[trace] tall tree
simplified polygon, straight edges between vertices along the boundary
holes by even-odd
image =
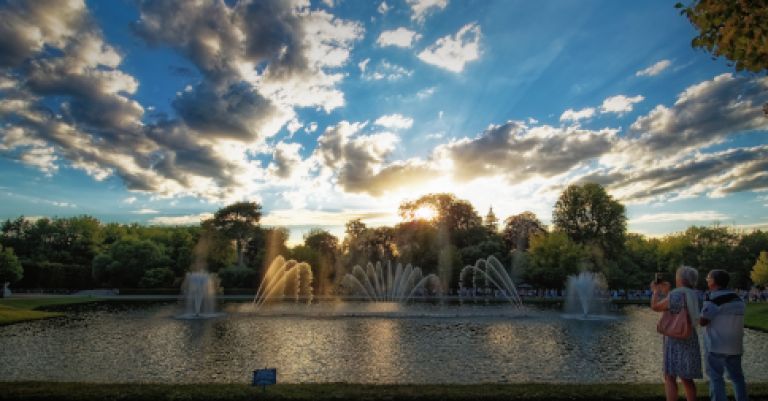
[[[764,251],[760,253],[751,273],[751,278],[753,282],[756,286],[764,286],[768,285],[768,252]]]
[[[509,249],[522,251],[526,251],[529,247],[530,239],[534,236],[546,233],[546,228],[533,212],[527,211],[510,217],[505,220],[505,225],[502,234],[503,238]]]
[[[244,267],[243,256],[243,251],[248,239],[253,236],[261,217],[261,205],[255,202],[238,202],[220,209],[214,214],[213,221],[213,226],[222,233],[236,242],[237,254],[237,263],[239,267]]]
[[[482,219],[471,204],[467,200],[458,199],[455,195],[448,193],[427,194],[414,201],[407,201],[400,204],[399,213],[403,220],[410,221],[415,220],[419,215],[421,208],[432,208],[437,215],[434,220],[436,224],[442,225],[451,232],[463,229],[467,229],[482,225]]]
[[[530,262],[525,274],[527,281],[532,284],[541,288],[551,288],[558,289],[563,288],[565,281],[569,275],[576,274],[586,259],[587,253],[582,246],[571,240],[568,235],[562,232],[557,231],[547,235],[538,235],[531,238],[530,257]]]
[[[21,264],[15,255],[13,249],[0,245],[0,298],[4,297],[4,291],[7,285],[19,281],[23,275],[23,269]]]
[[[555,228],[564,232],[577,243],[590,247],[598,247],[597,251],[601,252],[608,257],[616,257],[623,248],[626,232],[626,218],[624,206],[609,195],[601,185],[593,183],[587,183],[583,185],[572,185],[565,189],[556,203],[553,213],[553,221]]]
[[[313,281],[316,291],[316,293],[325,295],[328,294],[337,278],[337,273],[336,269],[338,256],[339,244],[338,238],[325,230],[314,228],[304,235],[304,245],[314,251],[317,256],[317,260],[311,265],[316,275]]]

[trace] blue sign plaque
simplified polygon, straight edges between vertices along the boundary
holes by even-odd
[[[253,379],[252,386],[261,386],[264,390],[267,385],[272,385],[276,384],[277,380],[277,369],[273,368],[269,369],[265,368],[266,369],[258,369],[253,372]]]

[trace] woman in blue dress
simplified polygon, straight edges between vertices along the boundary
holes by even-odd
[[[666,399],[670,401],[678,399],[678,393],[677,378],[679,377],[684,387],[687,401],[696,401],[696,388],[693,380],[703,378],[700,348],[698,336],[695,328],[699,318],[699,299],[698,294],[694,288],[698,279],[698,272],[694,268],[683,266],[676,271],[676,288],[670,292],[670,282],[651,283],[652,296],[651,301],[651,307],[654,311],[663,312],[669,310],[672,314],[688,312],[691,323],[692,334],[686,339],[680,339],[664,336],[663,370],[664,374]]]

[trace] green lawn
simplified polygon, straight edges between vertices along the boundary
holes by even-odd
[[[243,400],[452,400],[554,400],[658,400],[663,398],[663,384],[603,384],[597,385],[527,384],[425,385],[366,385],[344,384],[285,384],[269,387],[266,391],[243,384],[197,384],[183,385],[161,384],[107,384],[28,382],[0,382],[0,400],[46,400],[51,399],[77,401],[104,400],[196,400],[207,401],[226,400],[230,401]],[[755,400],[768,400],[768,384],[750,384],[750,399]],[[698,387],[700,400],[708,399],[706,385],[702,381]]]
[[[30,299],[22,298],[0,299],[0,325],[3,325],[27,321],[55,317],[59,317],[65,314],[58,312],[45,311],[44,309],[63,305],[98,301],[98,299],[85,297],[68,297],[56,298],[52,297],[50,298],[40,298]]]
[[[768,303],[762,303],[758,304],[748,304],[745,317],[745,326],[754,329],[762,331],[768,332]]]

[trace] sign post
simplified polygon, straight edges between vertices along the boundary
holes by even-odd
[[[276,384],[277,380],[277,368],[265,368],[253,371],[253,377],[252,386],[261,386],[264,393],[267,385],[272,385]]]

